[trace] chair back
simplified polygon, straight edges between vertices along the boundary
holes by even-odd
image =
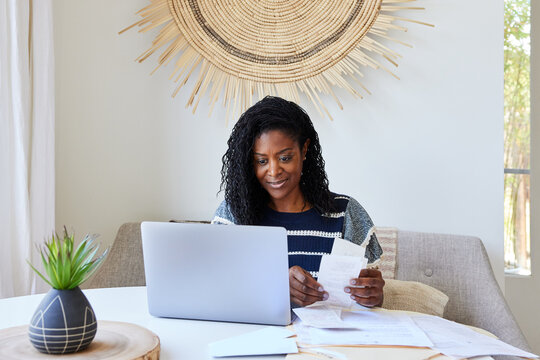
[[[121,226],[113,243],[109,254],[100,268],[92,278],[85,284],[84,288],[104,288],[117,287],[146,286],[144,268],[140,223],[135,223],[126,223]]]
[[[487,330],[506,342],[527,351],[530,349],[497,283],[484,246],[481,240],[477,237],[403,231],[398,231],[396,266],[396,280],[418,281],[433,287],[445,293],[449,298],[444,315],[447,319]]]

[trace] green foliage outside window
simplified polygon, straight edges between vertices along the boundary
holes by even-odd
[[[530,0],[505,0],[504,41],[504,169],[530,170]],[[530,273],[530,178],[528,173],[515,174],[507,173],[505,177],[504,208],[505,265],[505,269],[523,274]]]

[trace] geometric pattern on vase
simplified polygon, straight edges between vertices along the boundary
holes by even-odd
[[[93,309],[82,291],[78,287],[71,290],[63,290],[51,289],[46,295],[36,310],[31,321],[28,332],[30,340],[34,347],[40,352],[50,354],[63,354],[76,352],[87,348],[93,340],[96,334],[97,328],[97,322]]]

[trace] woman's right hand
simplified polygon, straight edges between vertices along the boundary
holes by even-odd
[[[298,266],[294,266],[289,269],[290,298],[292,303],[302,306],[306,306],[314,303],[318,301],[322,301],[328,299],[328,293],[324,291],[323,287],[305,270]]]

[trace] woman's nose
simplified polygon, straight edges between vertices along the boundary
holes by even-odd
[[[279,175],[281,172],[281,168],[279,162],[274,160],[271,160],[269,163],[269,167],[268,171],[270,176],[275,177],[279,176]]]

